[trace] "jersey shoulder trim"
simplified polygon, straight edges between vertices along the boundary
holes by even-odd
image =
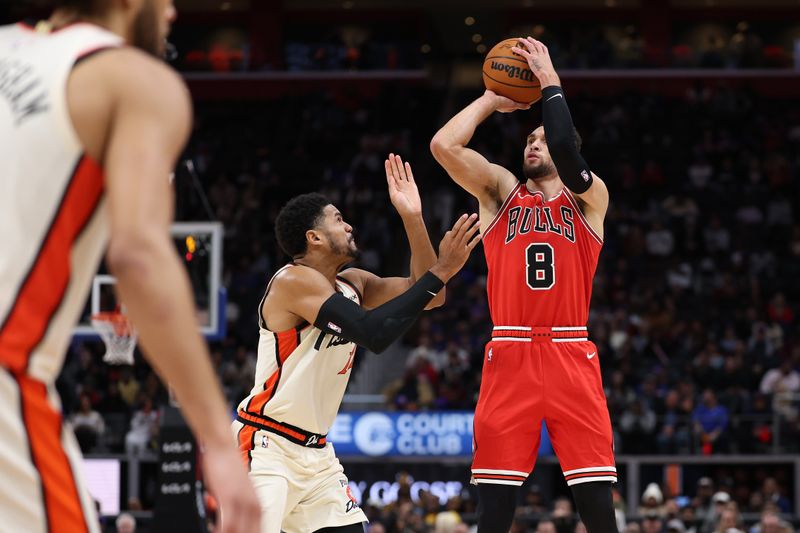
[[[573,195],[572,192],[565,188],[564,187],[565,196],[572,205],[572,206],[577,213],[579,218],[583,225],[588,231],[593,238],[601,245],[603,245],[603,240],[594,230],[585,218],[581,209]]]
[[[286,269],[294,265],[294,263],[290,263],[285,265],[276,271],[270,279],[267,285],[263,296],[259,304],[257,309],[258,319],[259,328],[269,331],[263,318],[263,308],[265,301],[273,282],[278,275],[279,274]]]
[[[356,288],[354,284],[345,278],[341,276],[337,275],[336,280],[345,285],[351,289],[355,293],[358,298],[358,304],[361,305],[363,301],[363,297],[360,291]]]
[[[497,213],[490,223],[486,230],[483,234],[484,237],[490,232],[497,223],[504,213],[508,207],[515,195],[523,184],[519,183],[512,190],[505,199]]]

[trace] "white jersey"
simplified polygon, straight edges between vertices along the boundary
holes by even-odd
[[[107,240],[108,224],[104,211],[104,185],[102,169],[85,154],[70,119],[66,95],[67,78],[76,62],[98,50],[122,45],[122,38],[93,25],[79,22],[52,33],[41,33],[22,23],[0,27],[0,366],[47,383],[53,382],[59,373],[72,331],[81,311]]]
[[[279,422],[284,432],[289,427],[307,433],[325,435],[335,419],[350,376],[356,345],[339,337],[333,336],[309,324],[303,324],[287,331],[274,332],[266,328],[260,312],[266,298],[266,292],[259,309],[260,334],[255,384],[249,396],[239,404],[240,416],[270,426],[270,422]],[[343,278],[337,277],[336,290],[346,297],[360,305],[361,297],[355,288]],[[286,265],[278,273],[292,265]]]
[[[79,449],[69,426],[63,423],[54,382],[61,368],[71,333],[85,300],[107,239],[107,223],[103,207],[104,176],[99,165],[86,156],[70,121],[66,95],[67,78],[76,62],[94,51],[123,44],[120,38],[93,25],[77,24],[48,34],[20,24],[0,27],[0,405],[4,406],[0,421],[0,530],[39,533],[62,531],[95,533],[100,531],[92,500],[82,480]]]

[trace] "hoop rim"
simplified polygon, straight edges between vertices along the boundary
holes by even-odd
[[[123,313],[119,311],[105,311],[93,314],[92,314],[90,318],[93,321],[118,322],[129,322],[129,318]]]
[[[91,315],[90,319],[96,329],[100,331],[100,324],[108,324],[116,337],[121,337],[135,338],[136,334],[133,328],[133,325],[128,316],[121,311],[115,310],[96,313]],[[101,338],[103,337],[101,331]]]

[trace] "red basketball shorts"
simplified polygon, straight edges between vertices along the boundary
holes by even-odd
[[[587,339],[587,332],[585,327],[498,327],[494,328],[492,341],[486,345],[479,398],[474,419],[474,450],[472,474],[475,483],[521,485],[534,468],[540,443],[541,425],[544,421],[567,483],[571,485],[593,481],[617,481],[611,425],[602,383],[597,347]]]

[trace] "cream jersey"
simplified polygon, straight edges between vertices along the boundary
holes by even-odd
[[[239,410],[251,414],[265,416],[284,424],[290,425],[310,433],[326,434],[335,419],[349,379],[357,345],[338,337],[328,334],[310,324],[302,324],[290,330],[275,332],[267,329],[262,317],[261,310],[272,282],[271,279],[259,308],[260,339],[259,340],[255,384],[249,396],[240,403]],[[354,286],[342,278],[337,277],[336,291],[360,305],[362,299]],[[294,265],[285,265],[276,274]]]
[[[79,23],[45,34],[23,24],[0,27],[0,244],[0,366],[51,383],[59,373],[72,331],[81,311],[108,237],[108,222],[104,210],[104,180],[102,170],[97,163],[86,156],[70,119],[66,94],[68,76],[77,62],[97,51],[124,44],[121,38],[94,25]]]

